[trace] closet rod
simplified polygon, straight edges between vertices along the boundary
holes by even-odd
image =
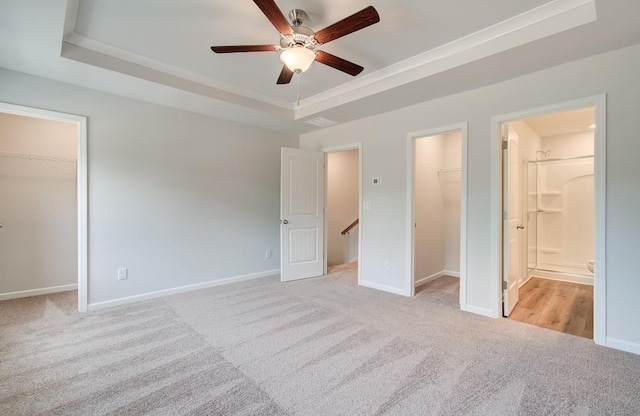
[[[32,160],[45,161],[56,162],[69,163],[76,164],[76,159],[57,157],[42,156],[25,154],[17,153],[4,152],[0,152],[0,157],[14,158],[19,159]]]
[[[593,158],[595,156],[593,155],[585,155],[583,156],[570,157],[562,158],[547,159],[539,160],[530,160],[527,162],[531,163],[550,162],[556,161],[573,160],[589,158]]]
[[[442,173],[457,172],[461,172],[461,168],[442,168],[438,170],[438,174]]]

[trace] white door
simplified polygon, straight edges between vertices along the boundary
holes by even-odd
[[[509,316],[518,301],[518,287],[521,280],[521,270],[520,261],[521,251],[520,230],[524,229],[522,222],[520,183],[519,156],[518,139],[517,134],[511,130],[506,124],[503,128],[503,142],[507,141],[507,147],[503,152],[503,178],[504,182],[503,191],[504,216],[503,233],[504,262],[503,267],[503,281],[504,303],[503,312],[504,316]]]
[[[281,281],[283,282],[319,276],[323,274],[324,268],[324,182],[325,178],[324,153],[320,152],[286,148],[282,148],[281,159]]]

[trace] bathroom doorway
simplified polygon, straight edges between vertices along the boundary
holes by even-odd
[[[501,123],[503,204],[502,249],[503,317],[587,338],[594,338],[594,263],[596,240],[595,136],[597,128],[595,105],[507,120]]]

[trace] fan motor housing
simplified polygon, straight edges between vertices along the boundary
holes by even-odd
[[[291,26],[294,34],[290,35],[281,35],[280,44],[281,48],[290,48],[297,45],[307,47],[305,48],[313,49],[318,45],[314,38],[315,33],[309,28],[305,26]]]

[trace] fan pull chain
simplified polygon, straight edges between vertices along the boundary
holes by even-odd
[[[296,106],[299,107],[300,105],[300,85],[299,87],[300,81],[300,77],[298,76],[294,78],[296,78],[296,88],[297,92],[296,99]]]

